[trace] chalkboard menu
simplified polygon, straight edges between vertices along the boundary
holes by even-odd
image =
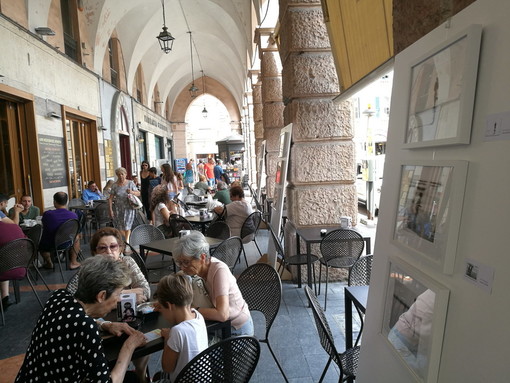
[[[44,135],[39,135],[39,145],[40,161],[42,176],[43,188],[53,188],[67,185],[65,150],[64,139],[60,137],[56,137]]]

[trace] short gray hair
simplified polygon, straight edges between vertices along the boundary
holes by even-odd
[[[107,255],[97,255],[89,258],[82,262],[78,278],[78,286],[74,296],[84,303],[96,303],[97,294],[102,291],[106,291],[106,298],[110,297],[116,289],[126,287],[131,284],[131,274],[126,263],[117,260]]]
[[[217,188],[218,190],[222,190],[227,189],[227,187],[226,183],[222,181],[218,181],[217,184]]]
[[[127,171],[124,167],[120,167],[115,170],[115,173],[118,177],[119,174],[125,174],[127,177]]]
[[[191,233],[181,238],[179,242],[180,246],[180,255],[187,256],[199,259],[202,254],[206,254],[207,258],[210,256],[209,249],[209,244],[205,238],[203,234],[198,231],[191,231]]]

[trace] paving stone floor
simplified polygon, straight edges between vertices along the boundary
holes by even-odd
[[[311,310],[307,306],[306,299],[303,289],[299,289],[293,281],[283,281],[283,297],[279,313],[271,329],[270,342],[290,382],[317,382],[327,361],[327,355],[320,345]],[[6,325],[0,328],[0,383],[13,381],[21,360],[30,340],[31,332],[40,313],[40,307],[28,285],[23,281],[20,303],[9,307],[5,314]],[[336,282],[329,284],[327,317],[339,351],[345,348],[344,332],[344,307],[343,288],[346,283]],[[284,381],[266,345],[261,343],[261,357],[251,381],[263,383]],[[43,274],[51,289],[66,287],[58,271],[42,270]],[[259,254],[254,244],[247,244],[248,263],[253,265],[259,258]],[[261,314],[256,312],[253,315],[257,334],[262,338],[264,322]],[[267,249],[268,235],[267,230],[261,230],[256,239],[263,252]],[[338,367],[332,363],[324,381],[329,382],[338,381]],[[160,353],[151,355],[149,367],[152,374],[160,368]],[[44,303],[50,295],[40,280],[37,286],[39,296]],[[243,261],[235,269],[234,274],[238,275],[246,266]],[[64,271],[66,281],[73,275],[74,271]],[[82,248],[87,256],[88,243],[83,243]],[[353,312],[353,318],[357,319],[357,313]],[[323,294],[318,298],[323,302]],[[15,299],[13,293],[10,299]]]

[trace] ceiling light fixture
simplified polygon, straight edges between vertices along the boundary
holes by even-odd
[[[166,55],[167,54],[172,50],[173,44],[175,39],[168,30],[166,26],[165,12],[164,3],[165,0],[162,0],[163,20],[163,28],[162,30],[157,37],[158,40],[162,51],[164,51]]]
[[[205,97],[203,97],[203,103],[204,107],[202,111],[202,114],[203,118],[207,118],[208,114],[208,112],[205,105]],[[203,69],[202,72],[202,77],[203,91],[202,95],[205,96],[205,79]]]
[[[191,66],[192,82],[191,86],[189,89],[190,94],[191,98],[193,98],[197,97],[197,94],[199,90],[195,85],[194,82],[194,76],[193,57],[193,51],[192,32],[188,31],[190,38],[190,48],[191,62]]]

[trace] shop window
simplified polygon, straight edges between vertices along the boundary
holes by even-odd
[[[77,7],[76,0],[61,0],[60,2],[64,39],[64,51],[67,56],[73,60],[78,62],[79,54],[79,32],[77,14]]]

